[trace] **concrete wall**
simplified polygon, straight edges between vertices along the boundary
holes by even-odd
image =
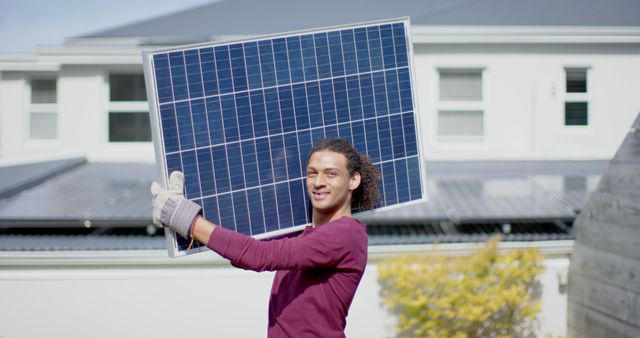
[[[571,263],[568,322],[569,332],[572,337],[640,337],[640,284],[637,279],[640,274],[640,117],[639,114],[623,143],[610,163],[609,169],[603,176],[597,190],[593,192],[574,224],[576,236],[576,250]]]
[[[262,337],[266,336],[268,299],[273,273],[258,273],[235,269],[211,252],[178,259],[168,259],[164,251],[117,252],[84,252],[0,253],[0,337],[176,337],[185,333],[219,337]],[[432,250],[431,246],[407,246],[402,248],[370,248],[370,262],[350,310],[346,332],[348,337],[380,338],[393,336],[393,320],[380,305],[376,261],[397,253]],[[566,335],[566,289],[558,285],[567,272],[572,241],[564,242],[540,244],[543,252],[547,252],[546,269],[540,277],[542,292],[541,338],[545,334]],[[466,254],[473,245],[469,244],[440,245],[441,250],[450,254]]]

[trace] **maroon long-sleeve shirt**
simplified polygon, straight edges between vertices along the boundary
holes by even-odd
[[[269,318],[268,337],[345,337],[346,317],[358,285],[364,272],[367,260],[367,236],[364,224],[350,217],[345,216],[339,219],[316,228],[307,227],[297,235],[280,239],[261,241],[218,226],[214,229],[208,242],[208,247],[228,259],[235,266],[256,271],[277,271],[273,282],[269,305]]]

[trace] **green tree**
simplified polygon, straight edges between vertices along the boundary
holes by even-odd
[[[396,333],[400,337],[454,337],[458,338],[493,337],[533,337],[541,302],[532,295],[537,285],[535,278],[543,271],[543,257],[537,249],[518,250],[499,256],[496,248],[501,238],[495,237],[468,257],[446,257],[438,251],[429,255],[403,255],[381,262],[378,267],[382,303],[397,319]]]

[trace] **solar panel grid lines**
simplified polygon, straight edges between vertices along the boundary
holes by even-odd
[[[327,137],[344,137],[360,152],[368,155],[381,173],[383,179],[378,183],[383,199],[379,208],[425,198],[411,79],[408,20],[389,21],[319,29],[231,42],[184,46],[145,54],[145,75],[147,79],[154,143],[162,177],[166,180],[172,170],[185,172],[185,196],[203,206],[204,218],[248,235],[263,237],[296,230],[310,222],[310,205],[306,192],[306,162],[309,150],[317,140]],[[187,241],[170,233],[170,255],[183,254]]]

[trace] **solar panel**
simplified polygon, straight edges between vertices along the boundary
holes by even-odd
[[[310,223],[310,205],[305,186],[307,154],[316,140],[329,137],[345,138],[360,152],[368,155],[382,174],[380,209],[426,198],[417,120],[412,88],[411,48],[408,18],[309,30],[229,42],[209,43],[145,52],[143,56],[153,135],[160,175],[166,184],[171,171],[184,171],[186,197],[202,206],[205,218],[217,224],[257,238],[269,237],[297,230]],[[168,231],[168,245],[171,256],[204,250],[199,246],[186,253],[187,240]]]

